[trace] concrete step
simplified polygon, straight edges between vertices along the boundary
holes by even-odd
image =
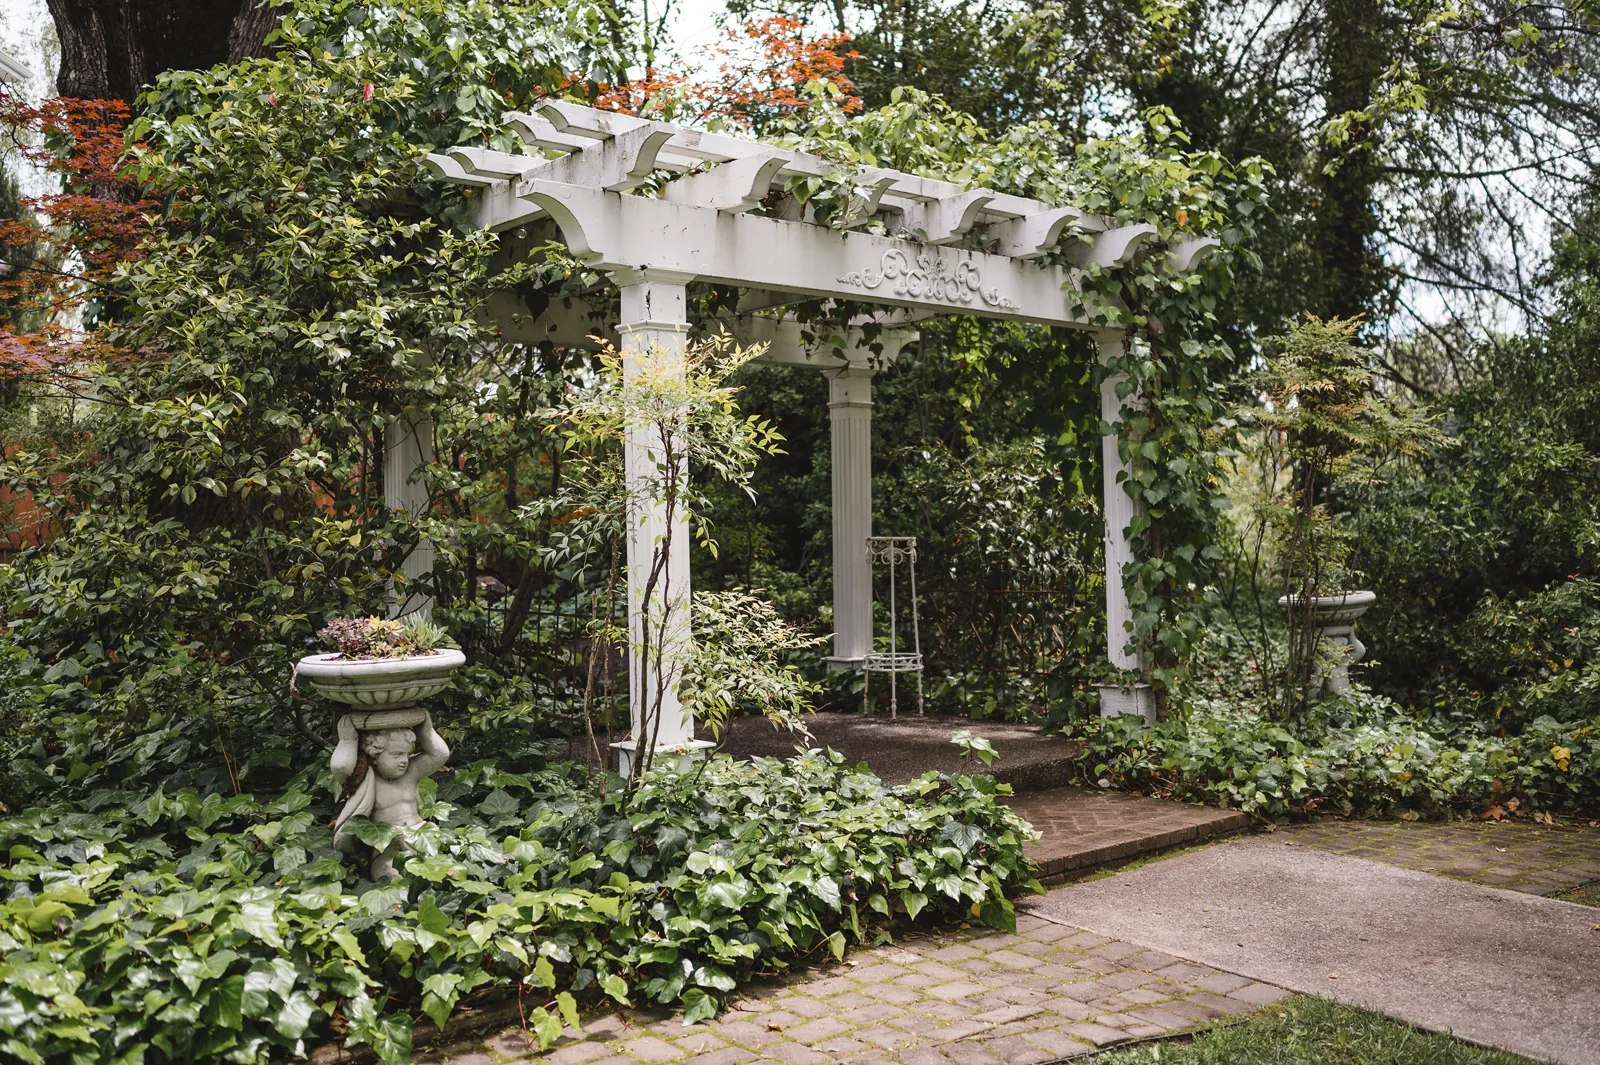
[[[1070,779],[1073,762],[1081,750],[1081,744],[1041,733],[1037,726],[939,716],[921,717],[903,714],[892,721],[886,715],[819,713],[808,719],[813,746],[832,748],[852,762],[864,762],[888,784],[904,783],[928,771],[987,773],[1011,785],[1018,794],[1062,787]],[[766,719],[746,717],[734,721],[724,750],[738,757],[793,755],[796,746],[792,737],[775,729]],[[998,760],[988,768],[977,762],[963,767],[959,748],[950,742],[951,733],[964,729],[989,741],[996,749]]]
[[[1044,835],[1029,848],[1030,857],[1039,863],[1043,882],[1058,882],[1077,872],[1247,830],[1251,819],[1241,812],[1077,787],[1065,787],[1016,796],[1007,803]]]

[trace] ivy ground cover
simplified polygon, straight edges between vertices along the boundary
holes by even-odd
[[[363,884],[332,846],[333,803],[324,772],[301,774],[274,800],[216,794],[102,792],[0,821],[5,897],[0,918],[0,1058],[30,1063],[256,1062],[300,1053],[319,1041],[371,1046],[390,1064],[410,1060],[412,1025],[424,1015],[440,1023],[468,996],[516,988],[532,1030],[549,1043],[585,1001],[678,1006],[688,1020],[709,1016],[740,981],[886,937],[895,926],[957,918],[1014,929],[1013,893],[1035,888],[1021,850],[1031,831],[995,799],[1010,790],[988,778],[931,774],[894,788],[833,754],[785,760],[713,758],[696,772],[656,774],[630,792],[601,797],[593,781],[567,766],[515,774],[480,762],[430,787],[401,879],[385,885]],[[364,823],[354,829],[371,844],[384,845],[393,827]]]

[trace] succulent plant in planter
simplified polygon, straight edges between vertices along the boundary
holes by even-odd
[[[425,621],[403,623],[397,620],[367,617],[333,619],[318,634],[339,650],[302,657],[296,668],[296,678],[306,680],[319,695],[331,701],[376,710],[412,705],[447,688],[454,670],[466,662],[461,650],[445,646],[446,636],[441,627]]]
[[[446,762],[450,749],[434,729],[428,711],[414,704],[447,688],[454,670],[466,662],[461,650],[446,646],[445,630],[429,622],[364,617],[334,619],[318,634],[339,650],[302,657],[295,669],[295,680],[305,679],[322,698],[358,709],[342,713],[337,726],[338,741],[329,766],[348,800],[335,823],[335,845],[345,852],[355,851],[358,840],[344,830],[352,817],[362,816],[378,824],[407,827],[419,824],[417,785]],[[397,875],[393,860],[406,850],[399,836],[371,854],[368,869],[373,880],[389,879]]]

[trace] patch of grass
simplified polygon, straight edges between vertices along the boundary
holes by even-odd
[[[1512,1054],[1481,1049],[1443,1035],[1426,1033],[1378,1014],[1318,998],[1287,999],[1236,1024],[1210,1030],[1187,1043],[1162,1042],[1115,1050],[1086,1059],[1097,1065],[1261,1065],[1536,1065],[1532,1060]]]
[[[1592,907],[1600,907],[1600,881],[1555,893],[1549,897]]]

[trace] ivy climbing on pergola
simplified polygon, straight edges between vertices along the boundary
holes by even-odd
[[[1223,243],[1218,236],[1187,233],[1165,239],[1150,222],[1120,223],[1077,204],[1056,204],[888,169],[851,167],[790,148],[549,100],[535,114],[507,113],[505,123],[525,148],[518,154],[465,145],[426,157],[435,176],[469,188],[477,225],[499,232],[542,227],[618,289],[620,313],[600,331],[614,336],[625,362],[681,356],[693,331],[729,333],[743,344],[764,343],[767,361],[810,367],[826,375],[830,385],[834,623],[832,667],[855,668],[872,648],[872,600],[866,540],[872,533],[870,429],[873,375],[917,341],[916,323],[945,316],[977,316],[1092,332],[1100,349],[1108,660],[1130,682],[1101,688],[1101,713],[1155,715],[1144,642],[1135,638],[1124,572],[1134,561],[1140,500],[1131,485],[1129,449],[1118,435],[1140,398],[1125,382],[1136,319],[1099,278],[1139,263],[1144,275],[1180,282]],[[643,657],[635,646],[629,668],[634,753],[652,735],[661,749],[693,745],[695,724],[675,694],[683,643],[668,641],[660,653]],[[646,593],[642,578],[652,547],[663,538],[660,510],[645,503],[629,523],[630,616],[689,600],[688,529],[674,529],[670,578]],[[509,340],[594,345],[594,307],[569,301],[534,314],[503,294],[489,304]],[[423,461],[426,435],[411,417],[397,422],[386,458],[391,507],[421,507],[408,473]],[[826,223],[789,190],[806,180],[840,183],[849,208]],[[729,285],[739,292],[737,307],[691,322],[690,285]],[[823,331],[795,313],[818,302],[854,312]],[[651,704],[644,693],[651,682],[672,694]],[[408,570],[431,567],[426,551],[408,562]],[[649,456],[629,454],[630,478]]]

